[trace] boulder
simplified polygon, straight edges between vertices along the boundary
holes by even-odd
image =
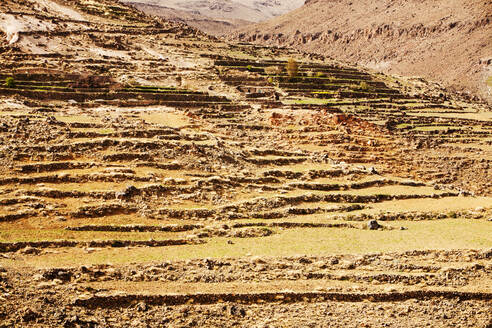
[[[378,220],[370,220],[367,225],[368,229],[371,230],[379,230],[377,229],[381,228],[381,225],[376,221]]]

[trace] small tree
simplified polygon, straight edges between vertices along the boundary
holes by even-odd
[[[288,76],[292,78],[297,76],[298,75],[298,71],[299,69],[298,64],[296,60],[290,57],[286,65],[286,69]]]
[[[359,90],[364,91],[369,91],[370,89],[370,87],[368,83],[364,81],[360,82],[359,86]]]
[[[12,77],[7,77],[5,81],[5,86],[9,88],[10,88],[14,87],[15,83],[14,78]]]

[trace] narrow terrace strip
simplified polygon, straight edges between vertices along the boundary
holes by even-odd
[[[6,243],[0,243],[0,253],[15,252],[27,247],[40,248],[53,248],[76,247],[134,247],[139,246],[154,247],[158,247],[182,245],[193,245],[203,243],[205,241],[186,239],[168,239],[166,240],[145,240],[141,241],[129,240],[120,240],[86,241],[70,241],[66,240],[56,241],[20,242]]]
[[[127,225],[123,226],[105,225],[89,225],[74,227],[66,227],[65,230],[74,231],[96,231],[119,232],[182,232],[197,229],[203,228],[203,225],[190,225],[171,225],[159,226],[137,225]]]
[[[204,228],[204,225],[193,225],[168,225],[162,226],[140,225],[127,225],[123,226],[109,225],[87,225],[75,227],[66,227],[65,230],[72,231],[95,231],[102,232],[100,231],[111,232],[181,232]],[[237,223],[230,226],[232,228],[259,227],[266,227],[299,228],[350,228],[359,229],[363,227],[347,223],[322,223],[300,222],[273,222],[271,223]]]
[[[452,299],[458,298],[462,301],[471,300],[492,300],[492,293],[482,292],[431,291],[415,291],[388,293],[340,293],[306,292],[299,293],[291,292],[265,293],[229,294],[214,293],[208,294],[180,295],[129,295],[107,296],[94,296],[87,299],[77,298],[72,305],[90,308],[117,308],[126,307],[139,302],[144,302],[149,305],[155,305],[159,306],[166,305],[172,306],[188,304],[197,304],[206,305],[227,302],[241,303],[245,304],[266,303],[324,302],[328,301],[351,302],[362,302],[366,301],[375,302],[401,302],[413,299],[431,299],[435,298]]]

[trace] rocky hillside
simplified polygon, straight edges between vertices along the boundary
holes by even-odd
[[[146,13],[158,16],[169,21],[184,23],[199,29],[207,33],[214,35],[221,34],[252,23],[253,22],[237,19],[231,19],[225,20],[212,18],[202,15],[195,11],[189,11],[167,7],[161,5],[148,3],[136,2],[127,2],[126,4],[130,5]]]
[[[1,0],[0,13],[0,328],[79,327],[146,328],[227,327],[492,327],[492,106],[462,101],[438,88],[431,92],[407,80],[369,72],[316,55],[290,49],[242,43],[227,43],[188,26],[148,15],[114,0]]]
[[[304,4],[304,0],[249,0],[245,1],[231,0],[216,0],[194,1],[172,0],[123,0],[124,3],[130,4],[147,13],[160,16],[169,20],[181,22],[185,23],[211,34],[219,34],[229,32],[237,28],[256,22],[264,21],[298,8]]]
[[[442,0],[386,0],[382,1],[320,0],[310,0],[301,8],[272,20],[243,28],[229,36],[233,39],[267,44],[292,46],[311,52],[316,52],[349,62],[356,63],[385,72],[405,75],[420,76],[440,82],[457,90],[464,90],[492,101],[492,85],[486,82],[492,74],[492,0],[468,0],[464,1]]]

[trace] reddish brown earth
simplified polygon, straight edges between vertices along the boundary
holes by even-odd
[[[364,66],[388,73],[420,76],[440,82],[448,87],[473,93],[491,101],[491,86],[486,81],[492,74],[492,2],[487,0],[468,0],[464,1],[444,0],[405,0],[363,1],[341,0],[330,1],[324,0],[309,0],[303,7],[275,19],[242,28],[228,36],[232,39],[260,43],[270,45],[291,46],[310,52],[316,52],[352,63],[357,63]]]

